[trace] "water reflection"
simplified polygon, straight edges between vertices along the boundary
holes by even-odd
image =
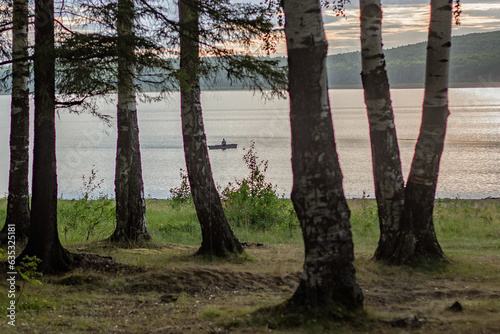
[[[261,159],[269,160],[268,176],[270,181],[278,185],[278,190],[286,195],[291,191],[290,135],[287,100],[262,101],[261,97],[250,92],[232,91],[204,92],[202,100],[208,144],[219,143],[222,138],[238,144],[238,150],[209,151],[216,182],[222,186],[246,175],[247,170],[242,157],[251,140],[255,140],[257,153]],[[437,196],[444,197],[480,198],[489,196],[500,197],[500,88],[474,88],[470,89],[450,89],[451,115],[448,122],[448,133],[440,171]],[[57,121],[57,148],[59,187],[59,196],[78,197],[82,174],[88,175],[95,164],[99,177],[104,179],[102,193],[114,194],[115,129],[108,129],[96,119],[86,115],[73,115],[63,114]],[[139,105],[140,134],[145,186],[145,192],[152,197],[163,198],[168,197],[170,188],[179,185],[179,169],[184,167],[178,94],[174,94],[165,102]],[[371,170],[371,158],[367,119],[361,90],[336,90],[330,92],[335,132],[344,180],[345,194],[351,197],[361,196],[363,192],[373,195],[373,184]],[[419,128],[423,89],[395,89],[392,94],[404,174],[408,173]],[[9,157],[8,147],[10,103],[10,96],[0,96],[0,105],[4,111],[0,116],[0,195],[7,192]],[[115,107],[111,105],[102,105],[102,111],[114,115]]]

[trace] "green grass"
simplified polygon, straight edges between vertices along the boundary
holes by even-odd
[[[349,200],[356,257],[356,276],[363,290],[368,318],[365,323],[307,322],[295,328],[292,319],[275,319],[268,315],[254,312],[261,308],[277,305],[289,298],[295,287],[282,284],[291,280],[287,275],[301,272],[303,261],[303,246],[301,232],[297,222],[283,221],[283,217],[289,218],[290,200],[281,198],[273,219],[268,216],[265,224],[251,224],[246,212],[236,214],[228,207],[227,214],[236,236],[242,241],[264,243],[266,247],[248,247],[246,256],[228,262],[202,259],[192,256],[201,241],[201,234],[194,207],[190,201],[175,203],[170,200],[147,199],[147,227],[156,242],[164,247],[124,249],[97,242],[107,238],[114,229],[114,219],[106,219],[93,229],[87,242],[88,227],[101,212],[114,211],[114,202],[100,199],[83,203],[67,200],[58,200],[60,239],[71,252],[82,251],[113,257],[118,263],[138,266],[145,271],[108,273],[79,268],[63,277],[41,277],[42,285],[28,284],[18,304],[19,326],[13,330],[0,323],[0,332],[12,333],[57,332],[134,332],[163,329],[166,333],[176,326],[190,326],[195,333],[201,328],[229,330],[236,333],[264,333],[269,331],[269,325],[276,326],[279,333],[320,333],[327,327],[334,333],[399,333],[403,330],[380,323],[377,319],[387,320],[421,314],[431,319],[424,329],[414,333],[449,332],[486,333],[500,327],[498,293],[500,274],[499,260],[500,248],[500,200],[484,200],[439,199],[435,203],[435,226],[438,238],[450,262],[433,266],[415,268],[390,266],[372,260],[379,234],[376,204],[373,199]],[[178,302],[162,303],[159,297],[180,288]],[[444,310],[458,300],[466,311],[455,315]],[[5,219],[6,199],[0,199],[0,226]],[[0,306],[8,302],[6,294],[0,294]],[[75,219],[79,222],[64,233],[66,227],[71,226]],[[165,317],[149,317],[154,313]]]
[[[451,249],[455,253],[466,253],[470,255],[474,254],[479,255],[498,254],[500,250],[500,201],[491,199],[479,200],[464,200],[445,199],[441,200],[437,200],[434,213],[435,227],[438,238],[443,248]]]
[[[434,219],[437,236],[443,248],[452,254],[466,253],[472,255],[498,254],[500,250],[500,201],[492,199],[476,200],[454,199],[438,199],[435,206]],[[293,213],[293,208],[290,199],[279,199],[273,204],[273,210],[257,224],[252,224],[249,217],[253,214],[252,209],[241,203],[231,206],[226,203],[226,214],[235,234],[241,242],[272,244],[285,244],[298,245],[302,244],[302,235],[297,219]],[[114,208],[114,200],[102,199],[87,200],[82,203],[75,200],[58,200],[58,218],[60,239],[66,244],[102,240],[111,235],[115,227]],[[168,200],[148,199],[146,204],[148,230],[156,242],[198,246],[201,242],[201,232],[194,207],[191,201],[175,202]],[[373,199],[355,199],[348,201],[351,211],[351,222],[354,241],[357,251],[366,252],[373,252],[378,240],[379,232],[376,204]],[[4,198],[0,200],[0,223],[5,221],[7,200]]]
[[[0,225],[1,223],[3,227],[6,217],[6,212],[7,202],[7,198],[0,198]]]

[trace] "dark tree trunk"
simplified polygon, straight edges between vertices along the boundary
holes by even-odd
[[[116,242],[134,243],[146,241],[151,238],[146,229],[146,213],[140,149],[134,79],[135,69],[134,53],[135,49],[134,34],[134,5],[132,0],[118,0],[117,24],[118,36],[118,93],[117,122],[118,132],[115,180],[116,212],[117,226],[109,241]]]
[[[373,171],[380,229],[380,235],[378,247],[375,253],[375,258],[379,260],[388,260],[391,256],[400,228],[400,221],[402,214],[404,202],[404,184],[392,105],[387,74],[385,67],[385,59],[382,47],[382,38],[381,31],[382,13],[380,0],[360,0],[362,74],[362,79],[369,123]]]
[[[13,32],[12,57],[13,61],[12,68],[12,91],[11,114],[10,153],[10,167],[7,212],[4,228],[0,232],[0,245],[7,245],[8,227],[15,226],[16,243],[21,244],[27,241],[30,217],[28,176],[29,164],[29,87],[28,83],[29,77],[28,50],[28,0],[13,0]]]
[[[305,247],[304,271],[298,288],[289,303],[293,309],[328,308],[336,305],[348,310],[362,309],[363,297],[355,276],[353,245],[349,219],[350,213],[342,187],[342,177],[336,149],[329,102],[326,69],[327,42],[324,33],[319,0],[284,0],[284,8],[286,21],[285,30],[287,42],[289,73],[290,114],[292,137],[292,159],[293,181],[292,200],[302,228]]]
[[[405,202],[401,225],[400,234],[390,262],[396,264],[411,264],[421,261],[430,261],[446,259],[437,239],[433,221],[433,211],[440,161],[444,146],[447,120],[449,114],[448,99],[449,59],[450,55],[451,39],[452,0],[431,0],[431,17],[427,49],[425,90],[421,128],[417,142],[405,193]]]
[[[208,153],[200,99],[199,70],[200,66],[199,53],[199,21],[197,5],[197,0],[190,4],[179,0],[179,21],[181,25],[180,43],[181,47],[180,56],[180,69],[182,74],[181,87],[181,110],[183,137],[185,157],[189,180],[194,203],[202,231],[202,244],[197,253],[203,255],[225,256],[231,253],[239,253],[243,252],[242,246],[231,230],[223,209],[213,178]]]
[[[39,267],[40,271],[47,274],[61,273],[69,270],[71,266],[71,255],[62,246],[59,239],[57,227],[57,185],[56,162],[55,111],[55,68],[54,45],[54,11],[53,0],[35,0],[35,47],[34,60],[35,94],[34,155],[33,160],[32,205],[28,244],[20,256],[21,260],[25,255],[38,257],[42,261]]]

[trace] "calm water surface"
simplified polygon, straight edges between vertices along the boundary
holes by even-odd
[[[250,92],[234,91],[203,92],[202,100],[208,144],[218,144],[224,136],[228,143],[238,143],[238,150],[210,151],[210,155],[215,181],[222,186],[246,176],[248,172],[242,158],[253,139],[256,143],[256,151],[261,160],[269,160],[268,179],[278,187],[278,191],[288,196],[291,190],[292,179],[290,157],[290,130],[288,118],[288,100],[263,101],[261,97]],[[500,198],[500,89],[496,88],[450,89],[451,114],[448,123],[447,139],[441,165],[438,187],[438,197],[480,198],[491,196]],[[97,170],[99,179],[104,179],[101,189],[103,193],[114,194],[114,168],[116,139],[115,128],[108,128],[93,116],[66,114],[62,113],[57,121],[57,149],[59,188],[59,196],[66,198],[79,197],[82,184],[82,174],[88,176],[93,167]],[[169,189],[180,184],[179,170],[185,167],[183,152],[178,94],[173,94],[167,101],[150,104],[139,104],[139,123],[145,193],[149,197],[164,198],[169,197]],[[344,189],[347,197],[358,197],[364,193],[374,196],[368,126],[362,90],[331,90],[330,94],[338,152],[344,177]],[[407,176],[419,130],[423,89],[394,89],[392,93],[404,172]],[[7,194],[8,185],[9,153],[10,96],[0,96],[0,194]],[[115,106],[103,104],[101,112],[115,115]]]

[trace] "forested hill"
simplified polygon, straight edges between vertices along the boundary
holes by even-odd
[[[450,86],[500,86],[500,31],[470,34],[452,37],[450,71]],[[423,87],[425,66],[426,42],[389,49],[385,51],[389,79],[392,87]],[[361,58],[360,51],[329,56],[327,62],[329,77],[330,86],[342,86],[361,87]]]
[[[450,72],[450,87],[500,87],[500,37],[500,31],[478,33],[452,37]],[[391,87],[423,87],[424,82],[426,47],[426,42],[414,44],[385,50],[389,78]],[[329,86],[333,88],[361,88],[361,56],[359,52],[346,53],[328,56],[327,61]],[[202,81],[202,88],[207,89],[242,89],[241,83],[227,78],[227,73],[219,73],[216,78],[211,77],[210,84]],[[277,57],[281,64],[286,65],[286,57]],[[8,91],[10,88],[10,80],[4,83]],[[142,88],[149,90],[146,86]],[[212,82],[216,82],[215,87]]]
[[[452,37],[450,72],[450,87],[477,87],[500,86],[500,37],[500,31],[484,33],[477,33]],[[391,87],[423,87],[424,81],[426,49],[426,42],[414,44],[385,50],[388,71]],[[327,60],[329,83],[331,87],[350,88],[361,88],[361,56],[359,52],[346,53],[328,56]],[[216,89],[232,88],[237,89],[241,87],[237,82],[232,82],[223,74],[219,74]],[[279,57],[280,62],[285,65],[286,57]],[[203,85],[205,89],[208,85]]]

